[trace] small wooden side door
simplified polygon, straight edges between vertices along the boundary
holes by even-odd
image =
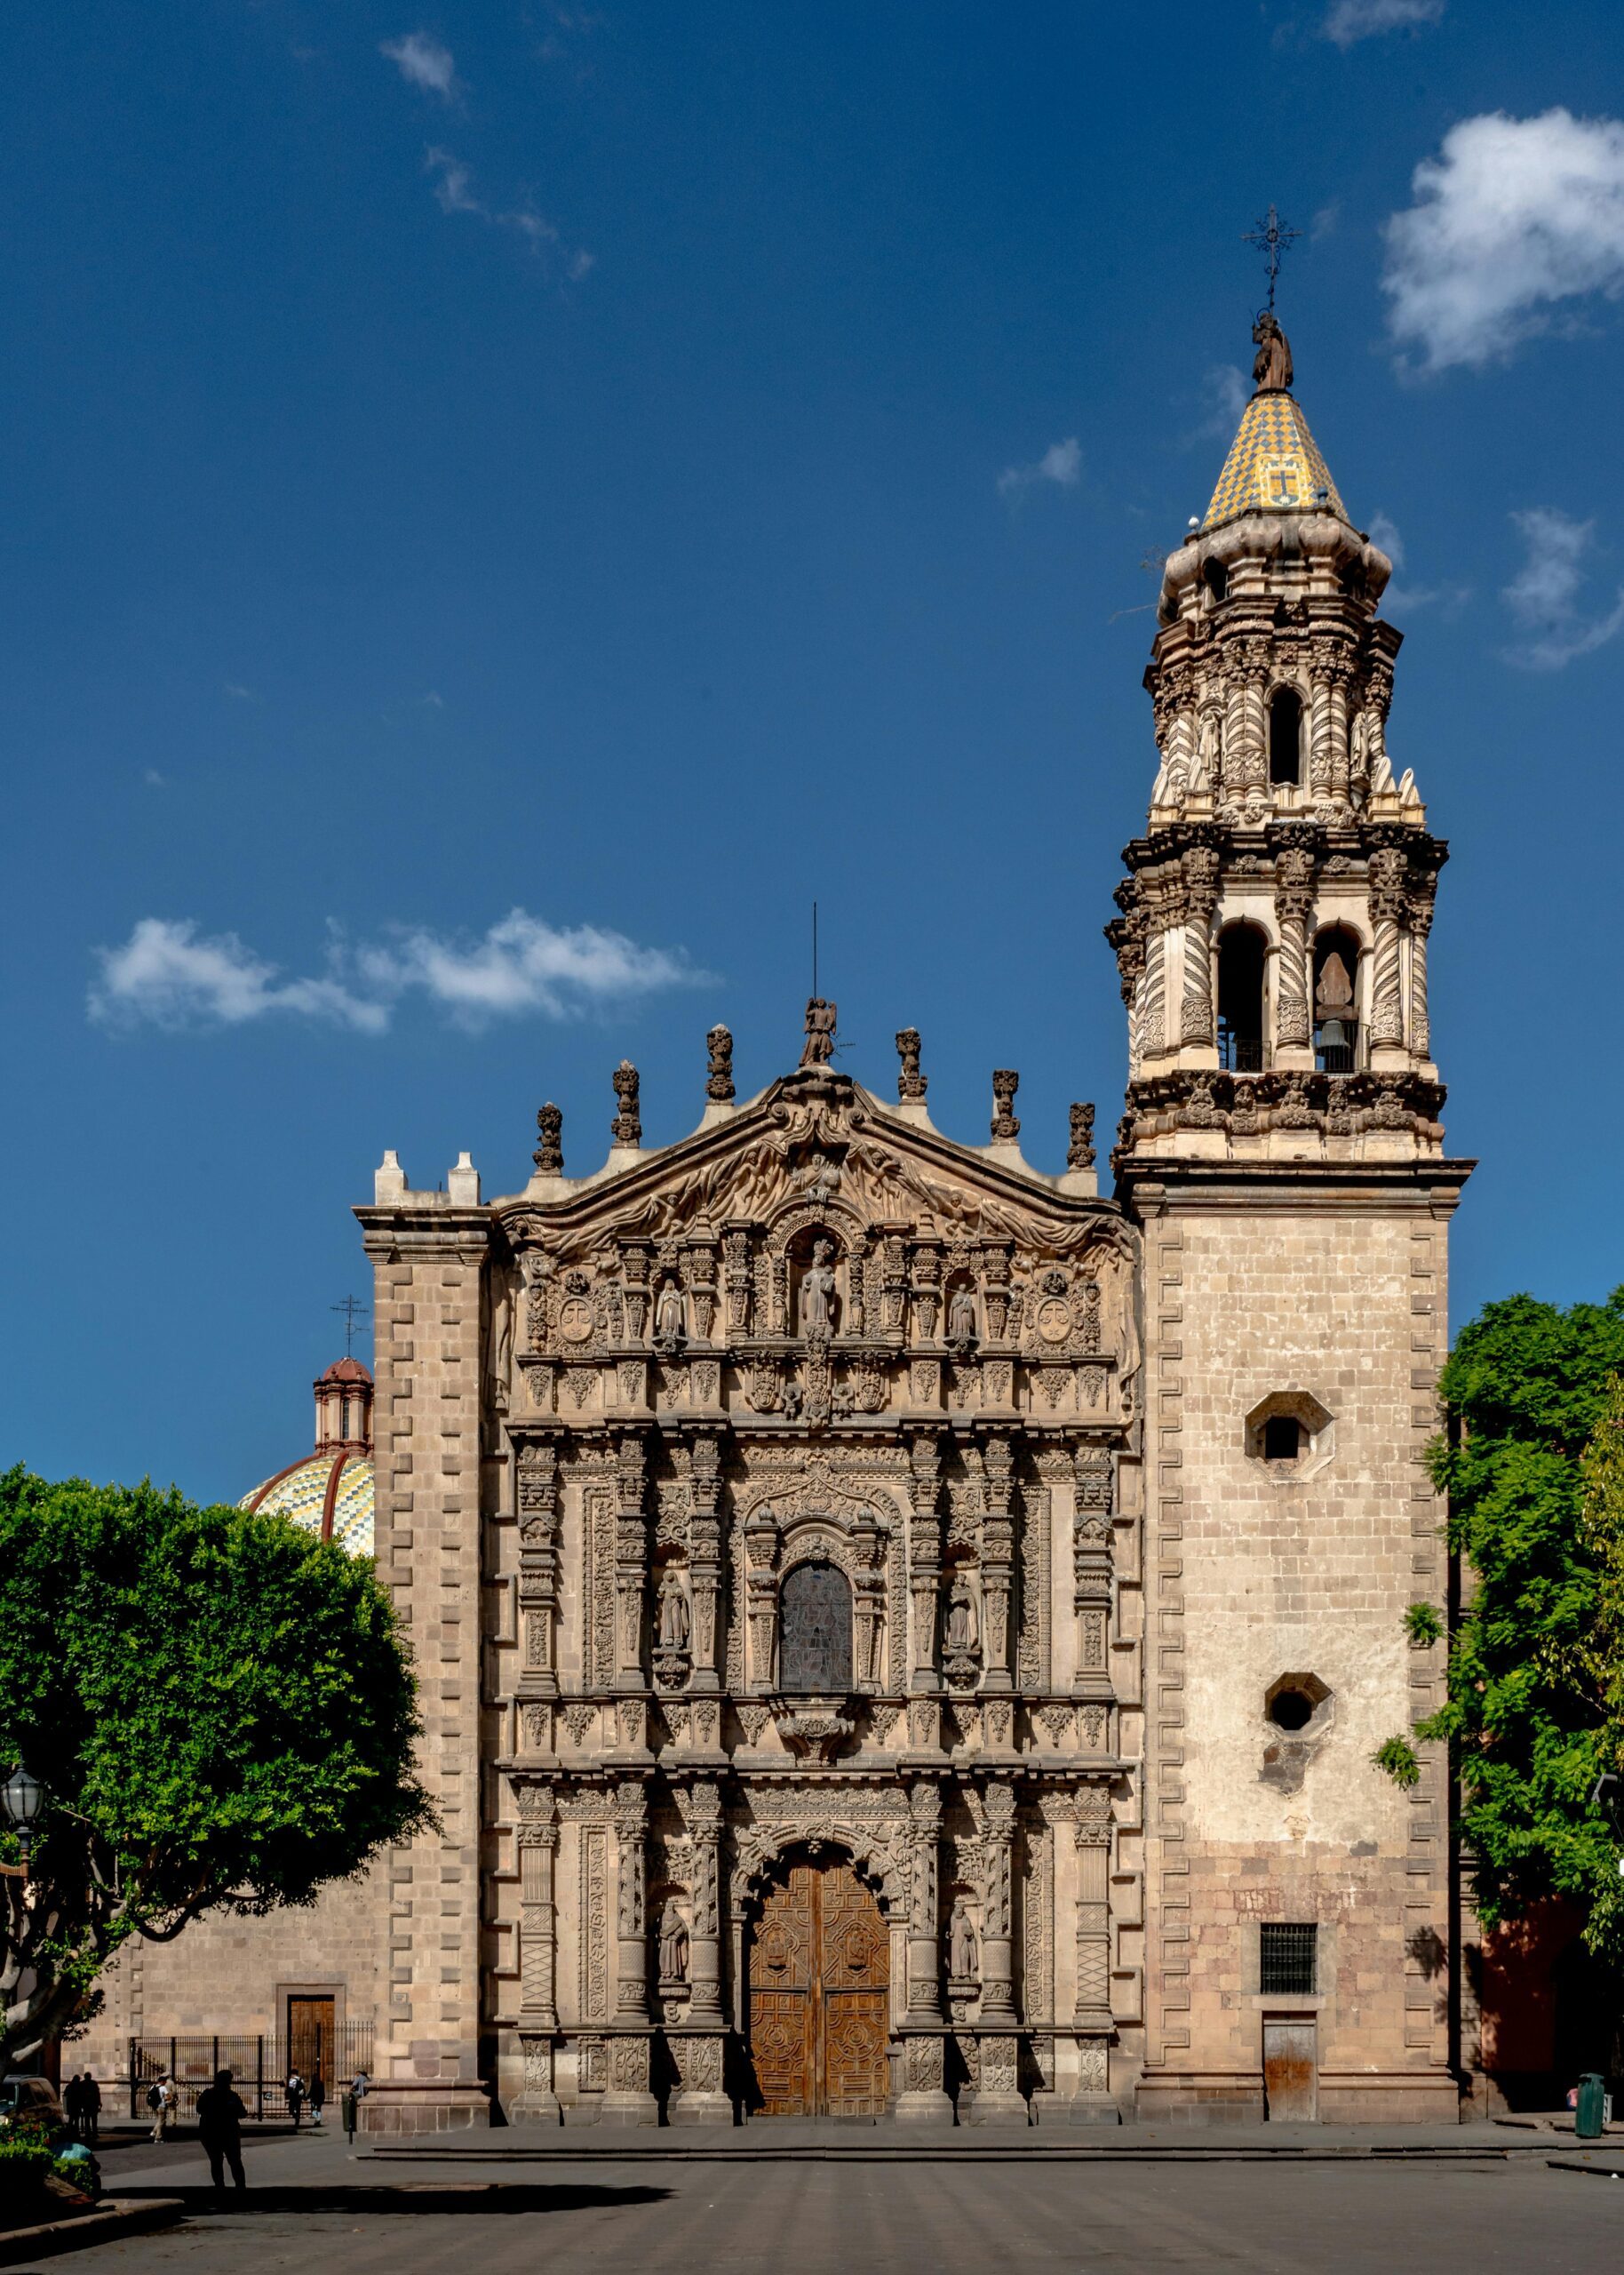
[[[1269,2020],[1262,2022],[1265,2117],[1271,2121],[1317,2122],[1317,2025],[1311,2018]]]

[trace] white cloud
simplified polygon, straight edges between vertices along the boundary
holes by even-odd
[[[1345,50],[1365,38],[1400,28],[1415,28],[1437,22],[1445,12],[1445,0],[1334,0],[1321,25],[1322,35]]]
[[[1388,556],[1396,570],[1404,567],[1405,549],[1401,535],[1396,524],[1385,512],[1378,510],[1372,515],[1368,534],[1376,546]]]
[[[1606,614],[1587,619],[1579,604],[1586,556],[1594,542],[1594,522],[1579,522],[1555,508],[1534,508],[1510,515],[1527,548],[1524,566],[1501,594],[1523,636],[1519,645],[1508,651],[1508,660],[1532,670],[1556,670],[1614,638],[1624,627],[1624,587]]]
[[[445,213],[473,215],[496,227],[514,229],[539,256],[558,249],[564,261],[564,273],[572,283],[582,280],[594,265],[594,255],[579,248],[565,252],[557,227],[529,204],[510,211],[495,211],[474,193],[470,168],[442,146],[434,146],[426,153],[426,170],[440,176],[434,186],[435,197]]]
[[[395,64],[407,82],[425,92],[434,93],[448,102],[454,100],[458,92],[453,55],[444,45],[425,31],[417,31],[381,44],[379,52]]]
[[[1381,283],[1389,299],[1389,327],[1401,347],[1420,350],[1425,371],[1481,365],[1510,354],[1520,341],[1556,323],[1558,305],[1598,293],[1613,299],[1624,291],[1624,122],[1580,119],[1559,107],[1528,120],[1489,113],[1461,122],[1445,135],[1438,158],[1421,161],[1412,178],[1415,204],[1386,223],[1387,259]]]
[[[487,207],[473,195],[469,186],[471,179],[469,168],[443,148],[431,147],[426,155],[426,171],[441,172],[441,180],[434,185],[434,194],[443,211],[448,213],[463,212],[490,219]]]
[[[997,485],[999,496],[1018,497],[1037,483],[1047,482],[1065,489],[1077,486],[1081,472],[1080,445],[1076,436],[1051,444],[1039,459],[1028,465],[1007,467],[999,476]]]
[[[140,919],[122,947],[96,951],[100,971],[88,995],[91,1017],[109,1026],[152,1025],[170,1029],[242,1025],[278,1012],[342,1025],[369,1034],[385,1032],[401,999],[419,994],[463,1026],[481,1027],[492,1018],[532,1014],[564,1019],[601,1004],[709,979],[680,953],[642,946],[618,932],[594,926],[556,928],[516,908],[477,939],[456,938],[416,927],[353,952],[332,948],[326,977],[286,979],[234,934],[200,938],[195,921]]]
[[[150,766],[144,770],[143,781],[147,787],[163,788],[169,786],[169,778],[158,770]]]
[[[1200,438],[1214,437],[1228,443],[1232,440],[1252,391],[1248,379],[1239,367],[1232,364],[1210,365],[1203,374],[1202,389],[1207,412],[1197,432]]]
[[[276,967],[254,954],[234,933],[199,938],[195,922],[147,918],[137,922],[127,942],[118,948],[97,951],[101,973],[89,992],[91,1016],[109,1026],[149,1024],[171,1029],[201,1026],[236,1025],[279,1011],[318,1018],[374,1033],[387,1026],[387,1013],[379,1005],[359,999],[333,978],[279,981]]]

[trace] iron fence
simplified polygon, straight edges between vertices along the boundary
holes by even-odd
[[[147,2089],[167,2071],[176,2087],[173,2116],[181,2120],[195,2119],[197,2095],[222,2067],[232,2070],[234,2086],[254,2119],[287,2117],[286,2079],[296,2061],[308,2087],[312,2062],[310,2038],[301,2033],[291,2047],[282,2035],[222,2034],[131,2038],[128,2051],[129,2109],[132,2119],[147,2111]],[[359,2070],[372,2070],[375,2027],[371,2020],[347,2021],[322,2032],[321,2055],[328,2100],[334,2103]]]

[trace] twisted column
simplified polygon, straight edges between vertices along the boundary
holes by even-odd
[[[1308,1047],[1312,1036],[1306,928],[1312,897],[1314,866],[1312,855],[1301,848],[1281,851],[1277,863],[1275,902],[1279,934],[1276,1013],[1276,1037],[1279,1047]]]
[[[1181,1026],[1181,1042],[1188,1046],[1211,1047],[1215,1042],[1211,948],[1213,919],[1216,908],[1220,865],[1218,853],[1207,846],[1197,846],[1185,852],[1182,865],[1185,906],[1183,973]]]
[[[1405,910],[1405,856],[1399,848],[1379,847],[1369,858],[1370,905],[1374,933],[1370,1038],[1373,1045],[1402,1048],[1405,1041],[1402,993],[1400,921]]]
[[[1411,1035],[1413,1050],[1421,1058],[1430,1058],[1431,1050],[1428,987],[1428,945],[1434,911],[1432,881],[1429,880],[1426,889],[1413,895],[1408,914],[1411,939]]]

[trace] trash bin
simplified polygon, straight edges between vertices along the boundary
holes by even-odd
[[[356,2129],[357,2115],[357,2098],[352,2091],[345,2091],[341,2097],[341,2119],[343,2127],[353,2143]]]
[[[1600,2137],[1604,2131],[1605,2111],[1604,2079],[1597,2073],[1586,2073],[1580,2077],[1578,2087],[1575,2115],[1575,2133],[1578,2137],[1592,2139]]]

